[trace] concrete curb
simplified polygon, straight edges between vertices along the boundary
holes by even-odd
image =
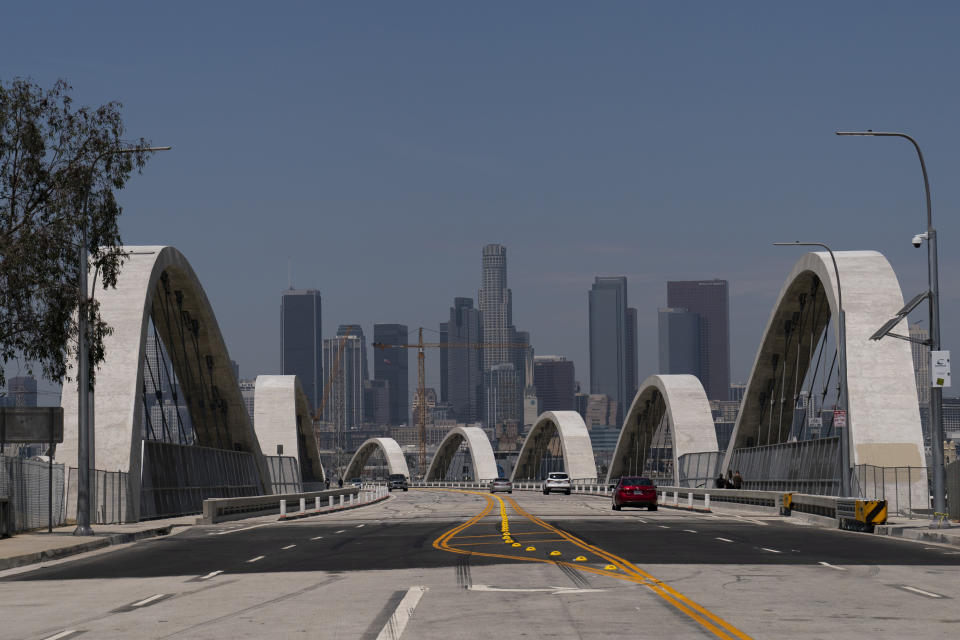
[[[341,507],[328,508],[320,511],[306,511],[302,513],[298,512],[277,517],[279,521],[286,521],[293,520],[339,512],[351,510],[378,503],[389,499],[391,495],[387,495],[380,498],[367,502]]]
[[[106,535],[99,538],[72,545],[4,558],[0,558],[0,571],[62,558],[103,548],[132,542],[147,538],[162,536],[170,534],[174,526],[169,525],[162,527],[142,530],[136,532]]]
[[[960,532],[957,528],[945,529],[933,529],[926,527],[895,525],[876,525],[874,534],[902,538],[916,541],[960,546]],[[948,530],[952,533],[944,533]]]

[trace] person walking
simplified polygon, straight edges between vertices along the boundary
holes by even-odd
[[[734,474],[733,479],[733,485],[734,489],[739,489],[742,487],[743,479],[738,469]]]

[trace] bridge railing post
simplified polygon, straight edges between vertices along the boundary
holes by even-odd
[[[280,502],[280,515],[281,517],[285,517],[287,512],[287,503],[286,499],[282,499]]]

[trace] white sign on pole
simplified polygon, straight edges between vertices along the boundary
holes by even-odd
[[[931,387],[944,387],[948,388],[951,386],[950,353],[947,349],[938,351],[931,351]]]
[[[846,410],[835,410],[833,413],[833,427],[846,428]]]

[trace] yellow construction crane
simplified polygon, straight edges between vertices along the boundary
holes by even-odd
[[[528,343],[498,342],[456,343],[458,342],[427,343],[423,342],[423,329],[421,326],[418,333],[418,342],[414,344],[387,344],[375,342],[372,346],[378,349],[398,348],[407,349],[417,349],[418,365],[418,382],[415,400],[415,409],[417,413],[418,441],[419,448],[418,455],[418,463],[420,475],[425,477],[426,471],[426,408],[425,385],[425,348],[462,348],[473,349],[496,348],[516,348],[526,350],[532,348]],[[532,384],[531,380],[526,384]]]

